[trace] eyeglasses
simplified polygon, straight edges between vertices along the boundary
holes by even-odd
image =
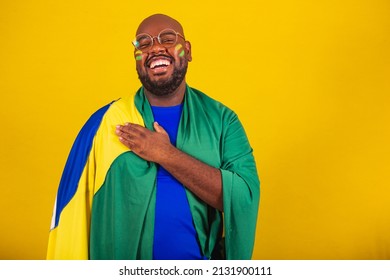
[[[179,36],[183,38],[185,40],[184,36],[172,29],[164,29],[156,36],[152,36],[146,33],[144,33],[138,34],[132,43],[136,49],[142,51],[142,52],[146,52],[153,46],[154,42],[154,38],[157,38],[158,43],[164,47],[167,48],[171,47],[175,45]]]

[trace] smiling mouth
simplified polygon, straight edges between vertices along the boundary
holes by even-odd
[[[160,60],[152,61],[152,62],[149,67],[152,69],[163,67],[166,67],[170,65],[171,64],[170,61],[169,61],[165,59],[158,59]]]
[[[148,66],[151,69],[163,68],[168,66],[171,65],[171,60],[169,58],[165,57],[155,57],[157,58],[153,58],[149,61]]]

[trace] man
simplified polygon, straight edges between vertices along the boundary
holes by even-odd
[[[123,98],[100,109],[90,118],[78,135],[68,159],[58,191],[49,240],[48,259],[251,259],[253,248],[259,199],[259,182],[253,155],[243,128],[234,112],[186,84],[185,78],[188,62],[192,60],[190,42],[186,41],[182,27],[177,21],[165,15],[157,14],[147,18],[140,24],[133,42],[137,73],[142,84],[135,96]]]

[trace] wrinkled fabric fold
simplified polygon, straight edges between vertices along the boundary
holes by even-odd
[[[153,247],[154,217],[156,194],[156,181],[157,165],[140,158],[120,143],[115,134],[115,126],[127,122],[137,123],[153,130],[153,115],[148,101],[141,87],[134,97],[124,98],[114,102],[101,117],[100,124],[93,138],[83,138],[78,142],[89,141],[91,147],[84,161],[83,171],[74,194],[66,205],[55,211],[58,223],[52,227],[49,240],[48,259],[152,259]],[[231,259],[250,259],[253,251],[260,191],[257,172],[253,154],[244,130],[235,113],[223,105],[197,90],[187,86],[177,138],[177,147],[184,152],[212,166],[220,169],[223,189],[224,214],[206,204],[190,191],[185,189],[202,253],[208,259],[222,258]],[[84,233],[74,235],[73,229],[83,223]],[[82,253],[76,253],[80,237],[84,240]],[[72,200],[89,201],[88,203],[72,205]],[[74,161],[71,157],[77,158],[80,154],[71,152],[69,161]],[[57,204],[65,204],[57,193]],[[59,239],[58,232],[68,237]],[[89,129],[89,135],[95,133]],[[224,231],[225,238],[221,239]],[[64,173],[63,177],[70,176]]]

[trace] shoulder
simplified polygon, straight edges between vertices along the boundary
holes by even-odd
[[[113,101],[106,105],[102,107],[93,113],[84,125],[81,131],[89,133],[94,132],[100,131],[103,133],[112,133],[113,127],[119,124],[123,124],[127,122],[135,123],[144,126],[143,118],[135,106],[134,101],[134,96],[129,95]]]
[[[79,136],[81,136],[85,134],[95,133],[101,123],[102,120],[107,111],[110,107],[112,103],[112,102],[100,108],[91,115],[85,123],[81,130],[79,134]]]
[[[221,102],[216,100],[199,90],[188,86],[188,92],[190,96],[193,101],[197,106],[201,106],[205,113],[212,119],[220,119],[226,121],[238,118],[235,112]]]
[[[103,120],[108,119],[117,118],[118,116],[129,115],[134,115],[136,110],[135,111],[134,103],[131,96],[126,96],[113,101],[112,101],[95,111],[89,118],[86,122],[83,128],[87,128],[91,126],[95,126],[100,124]]]

